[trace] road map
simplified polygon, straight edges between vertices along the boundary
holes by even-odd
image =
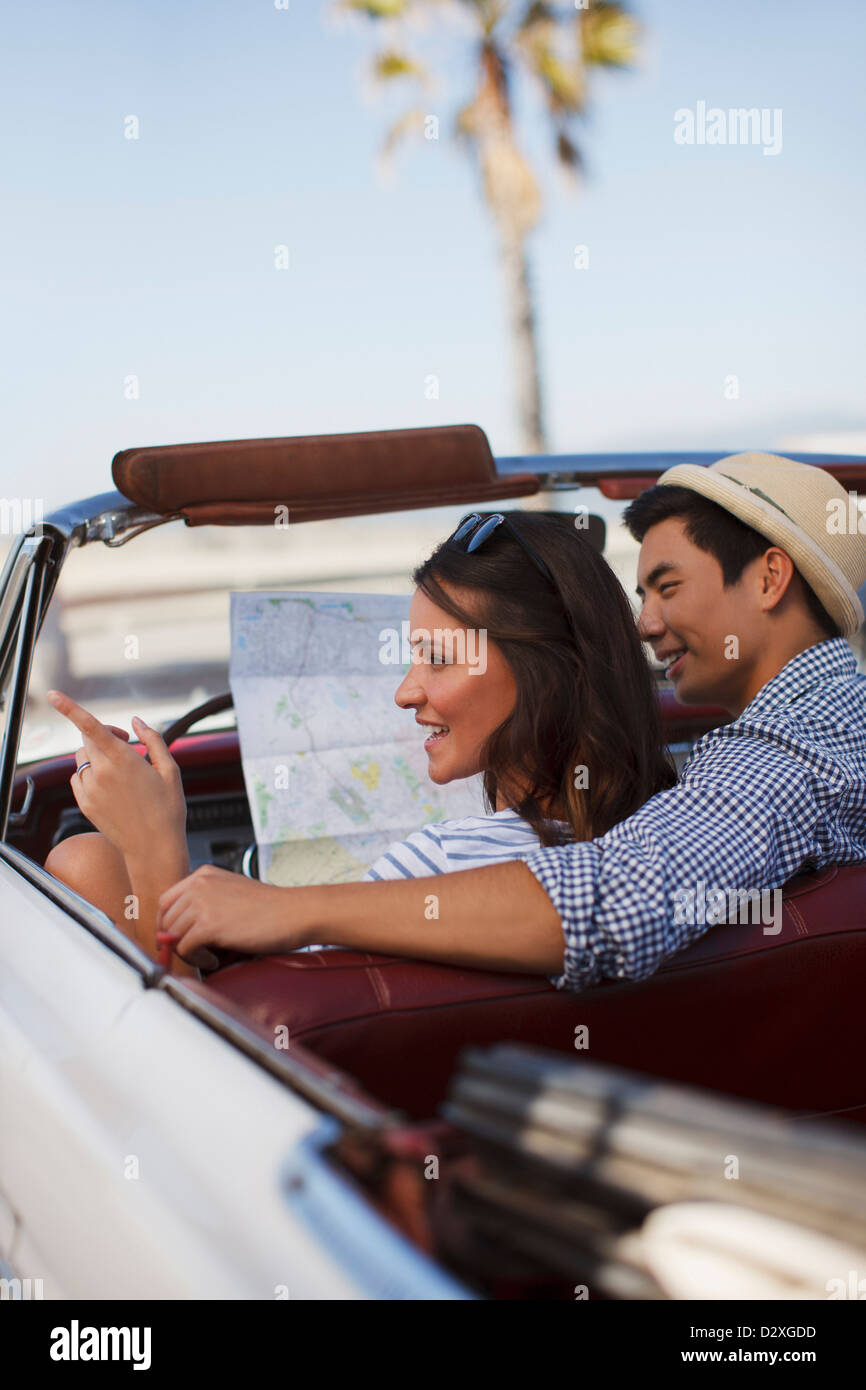
[[[429,823],[483,813],[480,775],[439,787],[428,779],[422,731],[415,722],[415,710],[398,708],[392,696],[409,666],[392,659],[396,644],[388,635],[405,633],[411,598],[401,595],[255,591],[231,593],[231,651],[229,676],[237,717],[244,778],[258,846],[259,878],[281,886],[357,881],[390,844]]]

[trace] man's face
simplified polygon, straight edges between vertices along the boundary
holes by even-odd
[[[684,520],[673,517],[650,528],[641,547],[638,569],[638,594],[643,601],[639,624],[640,635],[666,670],[681,704],[718,704],[736,714],[744,708],[758,639],[758,611],[748,579],[749,565],[738,583],[725,589],[722,569],[716,558],[699,548],[686,536]]]

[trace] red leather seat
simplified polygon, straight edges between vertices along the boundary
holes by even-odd
[[[784,888],[781,933],[766,936],[761,925],[717,925],[645,982],[601,984],[580,993],[555,990],[541,977],[479,971],[343,950],[246,959],[215,972],[197,989],[247,1015],[253,1027],[271,1042],[277,1025],[287,1026],[290,1038],[356,1078],[372,1095],[419,1118],[431,1115],[443,1097],[459,1051],[467,1045],[509,1041],[531,1043],[807,1113],[862,1109],[866,1121],[866,1076],[862,993],[866,969],[866,864],[832,868],[794,878]],[[575,1051],[575,1028],[588,1027],[588,1049]]]

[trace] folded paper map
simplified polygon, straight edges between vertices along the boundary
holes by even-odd
[[[320,592],[253,592],[231,593],[231,651],[229,675],[237,718],[244,778],[258,846],[259,878],[281,886],[358,880],[390,844],[431,822],[483,813],[480,775],[441,786],[429,781],[423,731],[415,722],[415,709],[399,709],[393,697],[408,668],[409,596]]]

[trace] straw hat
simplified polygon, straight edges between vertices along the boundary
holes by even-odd
[[[852,636],[864,622],[864,610],[856,591],[866,582],[866,535],[859,534],[856,526],[849,525],[849,515],[860,516],[855,507],[850,509],[848,491],[821,467],[762,452],[746,452],[725,457],[707,467],[689,464],[675,465],[660,476],[657,484],[687,487],[721,506],[784,550],[846,637]],[[841,501],[843,521],[840,534],[829,524],[838,512]]]

